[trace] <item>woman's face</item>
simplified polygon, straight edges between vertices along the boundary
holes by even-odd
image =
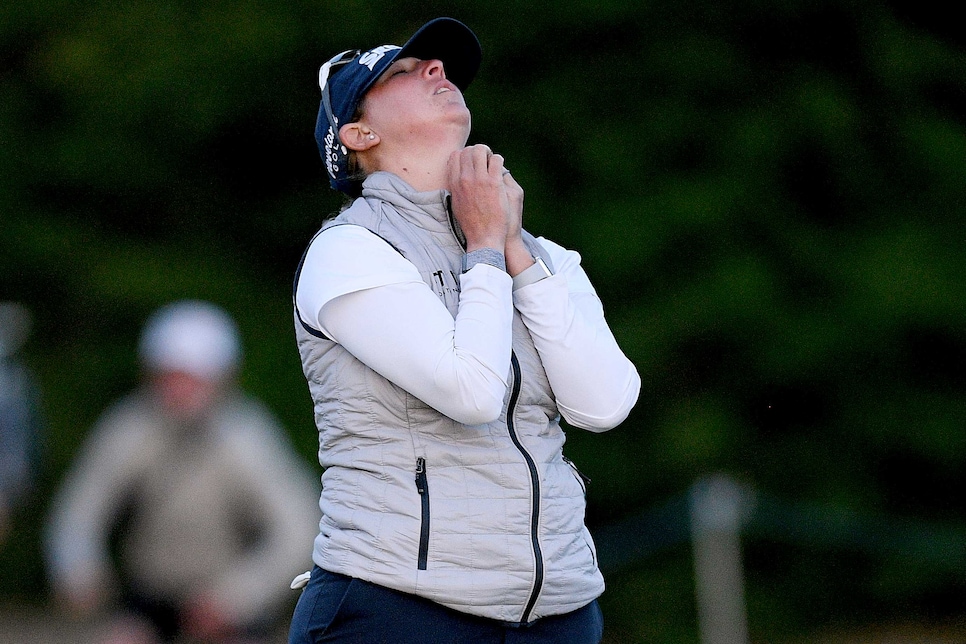
[[[403,58],[393,62],[365,95],[363,107],[364,122],[385,141],[404,141],[413,136],[451,136],[455,133],[463,133],[462,145],[468,137],[470,126],[470,113],[458,88],[446,78],[442,62],[438,60],[422,60],[415,58]]]

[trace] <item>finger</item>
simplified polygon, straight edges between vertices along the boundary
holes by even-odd
[[[482,150],[485,152],[486,156],[492,155],[493,153],[492,149],[487,145],[485,144],[475,144],[472,148],[477,148]]]
[[[470,146],[462,149],[454,153],[455,157],[454,161],[453,176],[462,182],[465,181],[471,181],[478,175],[481,164],[485,170],[485,153],[477,148],[477,146]]]
[[[489,147],[481,144],[470,147],[473,170],[479,173],[487,173],[489,159],[492,155],[492,152]]]
[[[488,169],[491,174],[498,177],[504,174],[504,164],[505,160],[503,156],[498,154],[492,154],[488,161]]]

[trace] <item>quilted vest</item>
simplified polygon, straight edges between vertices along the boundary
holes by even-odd
[[[320,531],[314,543],[313,559],[321,568],[424,597],[462,612],[510,623],[527,623],[544,616],[567,613],[585,605],[603,593],[604,583],[597,566],[595,546],[584,524],[585,492],[581,478],[561,452],[565,440],[550,385],[530,335],[518,314],[514,314],[510,373],[501,416],[489,424],[468,427],[450,419],[371,370],[336,343],[302,321],[296,312],[295,330],[303,369],[312,398],[319,437],[319,461],[323,468]],[[423,279],[455,318],[459,299],[463,238],[449,211],[446,191],[416,192],[394,174],[376,173],[366,180],[361,198],[322,227],[349,224],[364,226],[390,244],[418,269]],[[527,245],[550,265],[550,259],[531,235],[525,234]]]

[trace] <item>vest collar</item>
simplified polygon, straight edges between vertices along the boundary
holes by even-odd
[[[448,190],[417,191],[405,181],[393,173],[379,171],[366,178],[363,184],[362,196],[367,199],[376,199],[389,203],[408,221],[420,227],[433,231],[443,231],[452,230],[448,205],[450,194]]]

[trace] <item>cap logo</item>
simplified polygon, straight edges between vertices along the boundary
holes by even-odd
[[[339,141],[337,137],[335,128],[338,124],[336,123],[328,128],[324,141],[325,153],[323,158],[327,171],[331,177],[336,178],[340,169],[338,164],[342,157],[348,154],[348,150]]]
[[[362,54],[359,59],[359,64],[367,67],[370,71],[373,71],[374,65],[385,56],[386,53],[397,49],[401,49],[401,47],[394,45],[384,45],[375,48]]]

